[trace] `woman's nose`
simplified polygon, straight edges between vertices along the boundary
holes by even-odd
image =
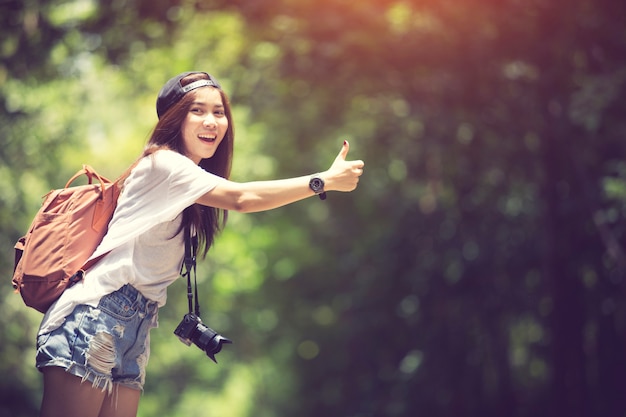
[[[215,127],[217,124],[214,115],[210,114],[204,119],[203,124],[207,127]]]

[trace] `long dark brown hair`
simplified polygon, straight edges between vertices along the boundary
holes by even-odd
[[[142,155],[144,157],[152,154],[158,150],[165,149],[171,150],[185,155],[186,151],[181,132],[181,127],[195,98],[195,90],[191,90],[162,115],[154,129]],[[183,211],[183,218],[178,234],[188,225],[193,225],[197,231],[199,246],[199,253],[204,257],[212,245],[216,236],[226,224],[229,211],[213,207],[203,206],[199,204],[194,204]],[[224,137],[213,157],[201,160],[199,166],[209,172],[224,178],[229,179],[231,171],[234,143],[234,129],[230,104],[227,96],[222,90],[218,89],[222,98],[224,109],[228,122],[228,128]],[[204,73],[194,73],[182,79],[180,83],[184,86],[200,79],[209,79]]]

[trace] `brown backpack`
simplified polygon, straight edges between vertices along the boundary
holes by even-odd
[[[45,197],[42,205],[31,224],[26,235],[19,239],[15,246],[15,264],[12,282],[14,287],[21,295],[26,305],[45,313],[54,301],[58,299],[64,290],[82,279],[85,271],[96,263],[101,257],[87,262],[105,234],[116,206],[121,189],[120,180],[113,182],[101,176],[91,166],[83,165],[83,169],[77,172],[67,183],[65,188],[50,191]],[[89,184],[71,187],[71,183],[82,175],[87,175]],[[98,184],[92,182],[97,178]]]

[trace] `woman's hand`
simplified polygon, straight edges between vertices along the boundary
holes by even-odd
[[[346,159],[349,149],[349,143],[344,141],[343,147],[331,166],[328,170],[320,174],[325,183],[325,191],[337,191],[346,192],[353,191],[357,186],[360,177],[363,173],[364,163],[362,160],[348,161]]]

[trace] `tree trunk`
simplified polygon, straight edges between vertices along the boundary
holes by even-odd
[[[551,317],[549,321],[552,352],[551,396],[551,415],[556,416],[581,417],[588,416],[588,395],[586,387],[585,362],[583,347],[583,332],[585,308],[582,283],[576,272],[577,255],[584,232],[580,226],[580,219],[573,213],[577,184],[572,173],[572,161],[568,153],[573,150],[573,145],[564,142],[571,140],[563,127],[568,125],[558,106],[552,106],[552,111],[546,115],[546,130],[547,135],[544,139],[542,200],[544,204],[544,229],[545,233],[543,267],[544,277],[549,283],[548,287],[552,303]]]

